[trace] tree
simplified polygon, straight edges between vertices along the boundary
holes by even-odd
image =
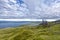
[[[44,19],[42,19],[42,21],[38,26],[37,28],[41,27],[45,28],[46,27],[50,27],[50,26],[49,22]]]
[[[42,25],[44,27],[48,27],[48,22],[46,20],[42,20],[41,26]]]

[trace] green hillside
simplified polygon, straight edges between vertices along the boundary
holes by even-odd
[[[60,40],[60,24],[56,24],[54,25],[53,25],[49,27],[43,28],[45,27],[39,26],[40,27],[36,26],[27,26],[27,25],[19,27],[13,28],[6,28],[0,29],[0,40]]]

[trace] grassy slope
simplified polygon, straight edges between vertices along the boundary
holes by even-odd
[[[26,26],[13,28],[8,28],[0,29],[0,40],[60,40],[60,24],[55,24],[57,25],[54,25],[49,28],[45,28],[39,27],[41,28],[31,27]]]

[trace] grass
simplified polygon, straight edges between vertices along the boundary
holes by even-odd
[[[6,28],[0,29],[0,40],[60,40],[60,24],[55,24],[57,25],[53,25],[50,27],[46,27],[46,28],[39,26],[41,27],[33,26],[35,27],[31,26],[27,26],[27,25],[21,27],[11,28]]]

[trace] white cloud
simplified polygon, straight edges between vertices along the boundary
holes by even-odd
[[[2,18],[6,17],[6,18],[12,17],[13,18],[14,17],[18,18],[18,17],[22,17],[22,18],[26,16],[28,16],[26,14],[29,13],[29,10],[27,8],[26,4],[22,4],[22,6],[21,6],[18,4],[16,2],[15,0],[3,0],[3,1],[1,0],[0,1],[2,5],[0,7],[3,7],[0,9],[1,11],[0,11],[0,16],[2,16]],[[14,5],[13,4],[11,5],[9,3],[12,2],[14,3]],[[3,3],[4,1],[5,3]],[[3,3],[3,4],[2,3]]]
[[[48,0],[46,4],[43,2],[47,0],[22,0],[26,3],[21,4],[21,6],[18,4],[17,4],[15,0],[9,0],[11,1],[7,0],[0,0],[1,4],[0,3],[1,8],[0,6],[1,10],[0,8],[1,12],[0,10],[0,16],[11,16],[18,18],[18,17],[21,18],[51,18],[60,17],[60,2],[58,3],[59,0],[57,0],[53,2],[52,3],[53,0],[48,1],[50,0]],[[11,5],[8,3],[10,2],[14,3]],[[49,3],[51,5],[46,5]],[[3,4],[3,2],[4,2],[4,3]],[[2,15],[2,14],[3,14],[4,15]]]

